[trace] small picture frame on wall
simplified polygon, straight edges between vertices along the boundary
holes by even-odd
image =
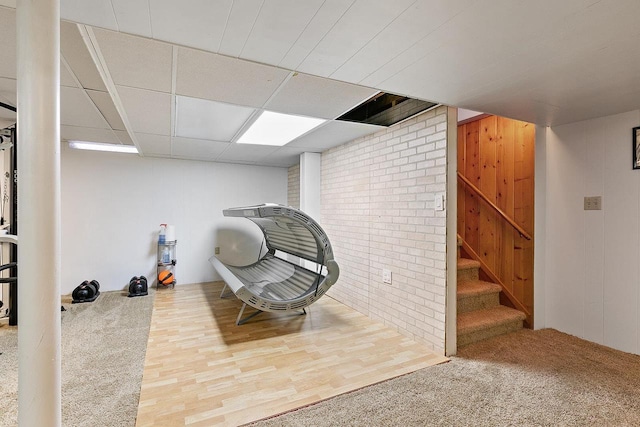
[[[633,139],[633,169],[640,169],[640,127],[634,127],[632,131]]]

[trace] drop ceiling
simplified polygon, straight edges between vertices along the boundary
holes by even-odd
[[[336,117],[379,91],[383,91],[547,125],[561,124],[640,108],[640,28],[635,21],[640,12],[638,0],[541,0],[537,1],[481,0],[306,0],[234,0],[177,2],[168,0],[61,0],[61,133],[64,139],[80,138],[137,145],[143,155],[286,166],[295,163],[300,152],[323,150],[376,131],[381,127],[334,121]],[[238,135],[263,109],[328,119],[327,123],[282,147],[242,147],[234,142]],[[15,1],[0,0],[0,35],[2,39],[0,69],[0,101],[15,101]]]

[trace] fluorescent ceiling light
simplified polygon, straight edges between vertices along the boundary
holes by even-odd
[[[259,117],[237,141],[238,143],[264,145],[282,146],[313,129],[326,121],[323,119],[291,115],[266,111],[264,111]]]
[[[112,144],[91,142],[79,141],[69,141],[69,148],[88,150],[101,151],[115,152],[130,153],[138,153],[138,149],[134,146],[118,144]]]

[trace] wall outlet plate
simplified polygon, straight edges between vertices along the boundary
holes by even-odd
[[[584,210],[602,210],[602,197],[600,196],[585,196],[584,199]]]
[[[216,255],[220,254],[220,247],[215,247],[215,253]]]
[[[391,270],[387,269],[383,269],[382,272],[382,277],[383,283],[391,284],[392,282],[392,274]]]

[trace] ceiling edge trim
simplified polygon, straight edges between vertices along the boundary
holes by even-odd
[[[101,51],[96,37],[91,26],[78,24],[78,28],[87,48],[110,95],[116,109],[122,120],[128,134],[137,149],[140,156],[144,157],[144,153],[141,148],[130,123],[122,102],[120,98],[107,66],[106,61]]]

